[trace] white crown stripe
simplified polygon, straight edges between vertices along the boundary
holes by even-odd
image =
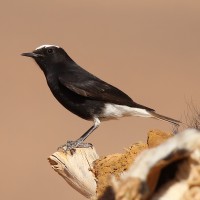
[[[59,48],[60,47],[55,45],[51,45],[45,44],[47,45],[42,45],[36,48],[35,50],[39,50],[39,49],[51,47],[55,47]]]

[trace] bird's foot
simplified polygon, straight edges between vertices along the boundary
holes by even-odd
[[[72,155],[74,152],[75,154],[76,148],[87,148],[92,147],[94,146],[90,143],[83,143],[77,140],[75,141],[67,141],[67,143],[59,147],[58,150],[63,149],[61,150],[65,152],[70,151]]]

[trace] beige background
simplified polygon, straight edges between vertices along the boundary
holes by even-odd
[[[0,148],[1,163],[0,174],[0,189],[1,199],[27,199],[31,200],[40,199],[70,199],[75,200],[84,198],[72,189],[52,170],[47,161],[47,157],[68,139],[76,139],[87,129],[91,126],[91,122],[85,121],[68,112],[54,99],[47,86],[43,75],[36,64],[29,58],[21,57],[20,53],[30,51],[42,44],[56,44],[64,47],[74,60],[91,72],[108,82],[120,88],[128,94],[137,102],[155,109],[160,113],[178,119],[182,117],[187,108],[186,102],[193,100],[194,104],[199,105],[200,101],[199,86],[200,64],[200,1],[178,0],[161,1],[137,0],[111,0],[107,1],[87,0],[80,0],[34,1],[20,0],[18,1],[1,1],[0,12],[1,36],[0,67],[1,105]],[[168,124],[157,120],[137,118],[127,118],[117,121],[104,122],[87,141],[93,143],[100,155],[104,155],[120,151],[135,141],[144,140],[147,131],[154,128],[170,131],[172,127]]]

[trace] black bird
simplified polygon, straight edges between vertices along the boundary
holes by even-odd
[[[94,121],[94,125],[79,138],[75,141],[67,141],[67,151],[79,147],[88,147],[91,145],[83,142],[100,124],[100,121],[115,119],[126,116],[135,116],[155,118],[161,120],[167,121],[178,126],[180,121],[158,114],[152,109],[135,102],[126,94],[117,88],[105,82],[82,68],[75,62],[71,58],[61,47],[53,45],[42,45],[34,50],[33,52],[27,53],[23,53],[22,56],[27,56],[33,58],[44,73],[49,87],[56,99],[67,109],[76,115],[86,120]]]

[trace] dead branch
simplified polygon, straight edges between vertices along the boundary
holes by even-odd
[[[86,197],[90,199],[109,200],[113,199],[120,200],[145,200],[150,199],[157,200],[161,199],[186,200],[194,199],[195,200],[200,199],[200,131],[193,129],[189,129],[175,135],[165,133],[158,131],[149,131],[147,143],[139,143],[135,144],[126,150],[124,153],[111,155],[99,158],[95,150],[91,148],[87,149],[76,149],[76,152],[72,156],[70,152],[66,153],[58,152],[49,157],[50,163],[56,172],[58,172],[69,184]]]

